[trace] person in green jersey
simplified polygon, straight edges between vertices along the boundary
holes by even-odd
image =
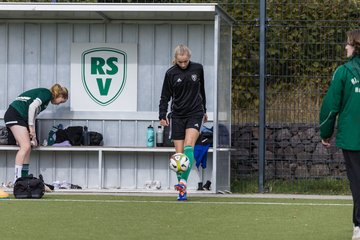
[[[20,147],[16,155],[15,162],[15,170],[14,183],[17,178],[28,175],[29,167],[29,162],[31,150],[31,146],[37,147],[38,143],[36,135],[36,118],[39,113],[46,109],[46,108],[50,102],[55,105],[58,105],[66,102],[68,98],[68,89],[58,84],[54,84],[51,89],[43,88],[38,88],[26,91],[21,94],[11,103],[4,116],[5,124],[11,132],[16,140],[16,144]]]
[[[194,161],[194,147],[197,140],[202,123],[207,121],[203,66],[199,63],[190,61],[191,55],[190,49],[186,46],[181,44],[174,49],[174,53],[173,66],[169,68],[165,74],[161,95],[159,107],[159,118],[161,126],[170,126],[171,138],[174,142],[176,153],[183,153],[189,158],[190,162],[188,170],[182,173],[177,173],[178,183],[174,187],[179,192],[178,201],[187,200],[186,184]],[[171,99],[171,113],[167,115],[168,104]]]
[[[359,109],[360,103],[360,29],[347,32],[347,41],[345,49],[347,53],[348,61],[336,69],[327,92],[323,100],[320,112],[320,135],[322,144],[326,147],[331,147],[331,139],[334,133],[334,129],[337,121],[336,141],[336,146],[342,149],[343,154],[353,200],[353,223],[354,227],[352,240],[360,240],[360,113]]]

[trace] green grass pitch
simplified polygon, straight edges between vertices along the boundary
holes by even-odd
[[[97,195],[64,195],[46,194],[43,199],[35,200],[17,200],[12,198],[8,200],[0,200],[0,240],[20,239],[53,240],[59,239],[74,240],[90,239],[103,240],[133,240],[147,239],[166,240],[230,240],[234,239],[249,240],[328,240],[351,239],[352,229],[351,217],[352,211],[352,201],[348,200],[271,199],[252,199],[211,196],[190,196],[188,202],[177,202],[176,197],[162,196],[119,196]]]

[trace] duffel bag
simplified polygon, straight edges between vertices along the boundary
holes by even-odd
[[[38,198],[36,199],[42,198],[45,192],[45,189],[44,182],[30,174],[29,176],[25,177],[21,177],[17,179],[14,185],[13,193],[15,197],[16,198],[20,199],[27,198]]]

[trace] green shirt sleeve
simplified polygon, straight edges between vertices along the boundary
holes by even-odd
[[[328,90],[324,98],[320,111],[320,138],[325,139],[330,138],[333,134],[336,122],[337,116],[340,110],[342,99],[342,95],[344,88],[344,82],[345,80],[344,75],[344,71],[347,71],[343,65],[338,67],[334,73]]]

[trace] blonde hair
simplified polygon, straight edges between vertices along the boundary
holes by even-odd
[[[355,29],[357,30],[349,31],[346,33],[348,40],[347,38],[347,43],[352,46],[354,47],[354,54],[352,55],[360,55],[360,29]]]
[[[190,59],[191,55],[191,50],[185,45],[181,44],[176,47],[175,46],[174,53],[174,57],[172,61],[172,64],[176,65],[176,57],[179,55],[183,55],[187,54],[189,57]]]
[[[63,87],[59,84],[55,84],[51,87],[50,91],[51,89],[52,94],[52,98],[55,99],[59,97],[61,97],[66,100],[68,99],[68,89],[65,87]]]

